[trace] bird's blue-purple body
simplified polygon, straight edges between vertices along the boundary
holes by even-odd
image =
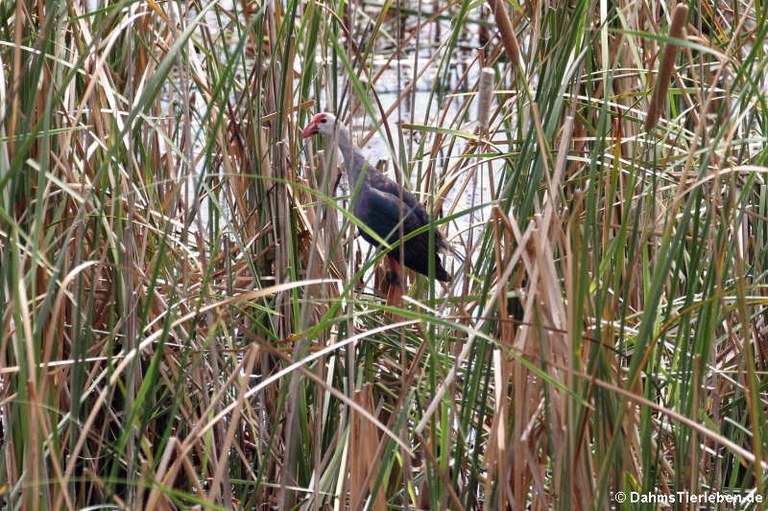
[[[429,216],[421,203],[410,192],[371,167],[358,147],[353,144],[348,130],[329,113],[315,114],[308,126],[301,132],[304,139],[317,133],[322,134],[332,141],[336,140],[343,157],[351,188],[359,187],[352,209],[353,214],[364,224],[389,244],[393,245],[413,232],[430,223]],[[448,245],[439,230],[434,230],[433,244],[430,248],[430,231],[425,231],[403,242],[403,261],[405,266],[417,272],[428,276],[431,257],[434,269],[434,278],[446,282],[451,280],[441,261],[438,251],[447,249]],[[381,247],[380,243],[366,232],[361,230],[362,237],[374,246]],[[395,264],[400,260],[399,244],[388,254]]]

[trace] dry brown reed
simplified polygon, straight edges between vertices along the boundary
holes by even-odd
[[[679,45],[672,40],[685,38],[685,24],[688,17],[688,7],[684,4],[677,4],[674,9],[668,32],[668,36],[671,40],[667,42],[660,62],[656,80],[652,93],[652,97],[649,105],[644,127],[647,132],[651,131],[658,121],[664,110],[664,106],[666,102],[668,89],[672,79],[679,50]]]
[[[499,30],[503,46],[506,53],[507,57],[513,65],[513,71],[520,68],[521,63],[520,50],[520,46],[516,36],[514,27],[507,11],[505,4],[502,0],[487,0]]]

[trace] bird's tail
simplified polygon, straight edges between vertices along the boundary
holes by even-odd
[[[450,243],[446,242],[439,250],[440,253],[451,256],[459,261],[462,266],[465,261],[465,256],[457,247]]]

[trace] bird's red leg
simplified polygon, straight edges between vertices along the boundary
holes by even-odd
[[[401,268],[398,260],[389,254],[388,259],[389,261],[388,278],[387,305],[392,306],[402,306],[402,297],[403,293],[402,286],[402,279]]]

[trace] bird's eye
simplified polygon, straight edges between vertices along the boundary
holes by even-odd
[[[326,123],[327,121],[327,119],[323,118],[325,119],[321,119],[320,122],[321,123]]]

